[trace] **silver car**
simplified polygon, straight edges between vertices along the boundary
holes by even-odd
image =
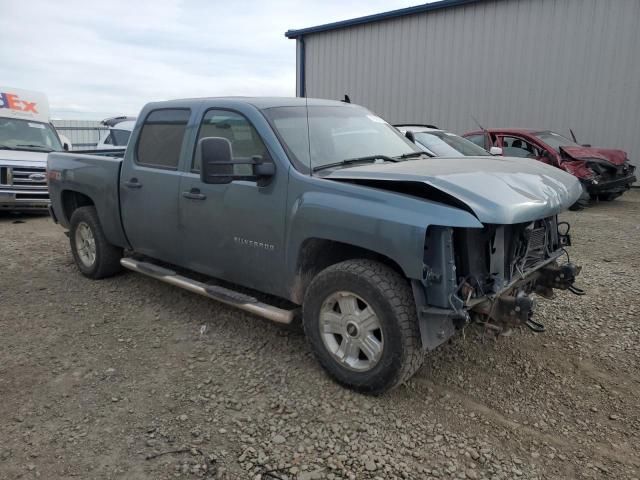
[[[394,125],[398,130],[419,147],[428,154],[434,157],[482,156],[497,155],[502,155],[502,149],[498,147],[492,147],[489,152],[470,141],[453,133],[440,129],[433,125],[401,124],[399,125]]]

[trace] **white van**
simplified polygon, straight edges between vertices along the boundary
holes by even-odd
[[[49,104],[46,96],[42,93],[7,87],[0,87],[0,210],[41,210],[46,211],[49,205],[49,196],[47,187],[46,168],[47,153],[54,151],[63,151],[63,145],[55,129],[49,121]]]

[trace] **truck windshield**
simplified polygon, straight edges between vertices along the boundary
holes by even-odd
[[[263,110],[280,138],[297,168],[305,172],[325,165],[337,163],[349,159],[379,156],[394,157],[421,151],[393,127],[383,120],[362,107],[346,104],[333,106],[309,106],[307,115],[307,107],[274,107]]]
[[[28,120],[5,118],[0,118],[0,148],[20,150],[41,151],[62,151],[62,146],[58,136],[50,124]]]
[[[450,156],[487,156],[491,155],[487,151],[470,141],[451,133],[440,131],[430,131],[426,132],[414,132],[415,140],[437,156],[445,157]]]
[[[580,147],[581,145],[557,133],[550,131],[543,131],[532,134],[538,138],[544,143],[553,148],[557,150],[561,147],[568,146],[576,147]]]

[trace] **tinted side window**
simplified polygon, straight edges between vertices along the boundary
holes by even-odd
[[[147,117],[141,131],[137,146],[136,163],[148,166],[170,169],[177,169],[181,149],[186,127],[190,114],[189,109],[164,109],[152,111]]]
[[[232,155],[234,160],[250,159],[254,156],[263,156],[267,155],[267,150],[258,133],[248,120],[241,114],[234,112],[222,110],[208,110],[204,116],[199,129],[197,140],[209,137],[222,137],[230,141],[232,148]],[[252,165],[234,165],[234,175],[252,176]],[[200,153],[197,147],[191,170],[200,171]]]

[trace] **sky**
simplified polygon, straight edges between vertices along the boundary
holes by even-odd
[[[295,41],[284,37],[285,31],[387,11],[423,3],[418,0],[324,0],[304,1],[280,0],[268,1],[246,0],[114,0],[98,2],[94,0],[0,0],[0,85],[44,92],[49,97],[52,119],[100,119],[116,115],[134,115],[149,101],[194,97],[236,95],[263,96],[295,96]]]

